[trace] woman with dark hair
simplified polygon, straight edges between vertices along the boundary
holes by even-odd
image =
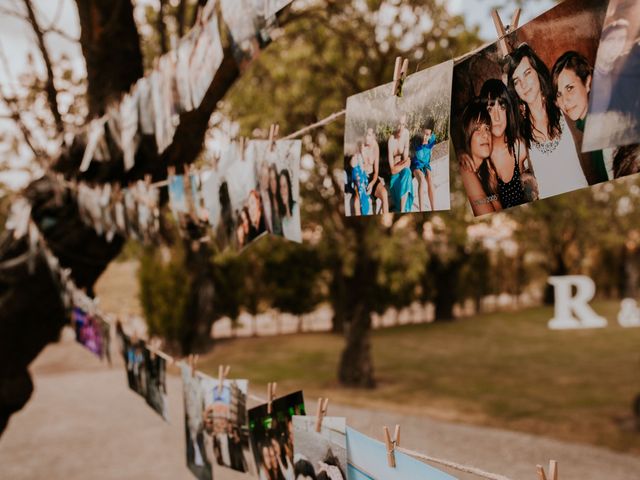
[[[263,234],[267,232],[260,195],[256,190],[252,190],[247,201],[247,209],[249,217],[249,231],[247,243],[249,243]]]
[[[290,174],[287,169],[283,169],[280,173],[278,178],[279,186],[278,207],[279,205],[279,215],[282,225],[282,232],[285,238],[298,242],[302,242],[302,237],[300,215],[300,211],[297,203],[293,198],[292,182]]]
[[[503,210],[497,194],[497,176],[490,161],[492,149],[491,118],[484,102],[477,98],[472,100],[466,108],[462,116],[462,121],[465,150],[460,156],[460,165],[461,177],[474,213],[477,216]]]
[[[422,132],[422,136],[420,144],[415,148],[415,156],[411,162],[411,169],[414,176],[418,182],[418,190],[419,208],[422,212],[426,211],[423,204],[423,185],[427,185],[427,192],[431,211],[435,210],[434,203],[434,190],[432,182],[432,176],[431,157],[432,151],[437,142],[437,138],[431,127],[425,127]]]
[[[525,194],[521,179],[522,173],[525,168],[524,164],[528,154],[527,148],[520,136],[519,119],[514,101],[507,88],[501,80],[491,79],[485,82],[481,90],[480,96],[486,107],[491,119],[492,149],[490,160],[497,177],[497,192],[502,208],[511,208],[526,203]]]
[[[523,115],[522,134],[529,147],[530,157],[538,183],[540,198],[546,198],[589,186],[581,166],[576,146],[564,116],[556,104],[550,72],[547,67],[528,44],[524,43],[517,47],[507,58],[508,84],[513,96],[518,98]]]
[[[275,235],[282,236],[283,234],[280,210],[278,206],[279,190],[278,170],[275,164],[269,164],[269,184],[268,193],[270,201],[272,230],[271,233]]]
[[[552,70],[552,77],[553,87],[557,104],[562,111],[575,125],[577,138],[575,138],[577,145],[581,146],[586,123],[587,114],[589,110],[589,97],[591,90],[593,74],[593,68],[585,57],[576,51],[568,51],[557,60]],[[590,185],[604,182],[609,180],[603,152],[600,150],[588,153],[581,154],[582,166],[588,181]]]
[[[295,462],[294,468],[295,480],[317,480],[317,478],[313,466],[309,460],[301,456],[297,456],[298,459]]]

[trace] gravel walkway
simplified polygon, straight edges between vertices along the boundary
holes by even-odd
[[[66,480],[157,479],[177,480],[193,478],[184,465],[184,450],[181,383],[177,375],[169,378],[169,391],[171,423],[167,424],[145,405],[144,401],[128,390],[125,375],[119,362],[112,368],[105,367],[80,347],[67,340],[47,349],[32,366],[36,389],[31,401],[23,411],[13,417],[0,443],[0,478],[7,480],[62,479]],[[535,463],[547,464],[550,457],[560,461],[560,480],[636,480],[640,478],[640,457],[619,454],[600,448],[570,444],[530,435],[449,423],[420,417],[331,405],[330,414],[347,416],[350,426],[379,439],[382,425],[402,424],[402,446],[436,457],[449,459],[507,476],[515,480],[536,479]],[[246,478],[232,472],[217,470],[215,479],[232,480]],[[478,478],[470,475],[456,475],[462,480]]]

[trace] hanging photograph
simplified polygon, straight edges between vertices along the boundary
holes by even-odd
[[[634,0],[610,0],[593,73],[590,110],[586,125],[583,151],[589,151],[640,143],[640,93],[638,87],[640,83],[640,4]]]
[[[607,162],[602,152],[581,155],[584,123],[587,118],[591,78],[607,3],[597,0],[567,0],[509,35],[504,46],[498,42],[468,56],[456,64],[454,71],[452,111],[452,136],[459,164],[456,169],[460,174],[474,214],[483,215],[572,191],[609,180]]]
[[[272,403],[272,409],[269,415],[267,404],[261,405],[249,410],[249,426],[252,449],[257,466],[259,479],[270,479],[275,478],[287,480],[296,480],[294,469],[294,443],[292,418],[296,415],[306,415],[302,391],[276,399]]]
[[[347,101],[347,110],[344,151],[345,184],[344,189],[345,212],[347,216],[364,216],[388,213],[410,213],[446,210],[450,209],[449,163],[449,123],[453,62],[447,62],[409,76],[404,83],[401,98],[393,95],[393,83],[387,84],[351,97]]]
[[[146,383],[144,396],[147,403],[152,409],[167,421],[169,420],[167,404],[166,369],[166,360],[147,348],[145,347],[143,351],[145,379]]]
[[[224,183],[226,183],[226,191],[221,193],[228,193],[233,223],[233,245],[238,249],[244,248],[252,242],[268,233],[262,200],[256,188],[257,183],[256,170],[256,156],[248,153],[253,150],[250,142],[248,147],[243,151],[238,150],[236,160],[229,163],[225,170]]]
[[[346,428],[348,464],[348,480],[454,480],[456,478],[399,452],[395,452],[396,468],[389,467],[387,456],[387,450],[384,443],[374,440],[348,427]]]
[[[257,182],[255,189],[258,193],[266,230],[270,233],[298,243],[302,242],[302,236],[300,206],[300,187],[299,183],[301,151],[302,144],[300,140],[274,142],[264,141],[251,141],[246,154],[255,162]]]
[[[189,213],[189,208],[187,196],[185,192],[185,179],[183,175],[170,175],[168,180],[170,185],[168,186],[169,196],[170,208],[176,221],[181,225],[186,222],[186,218]]]
[[[72,311],[72,322],[76,335],[76,341],[102,360],[106,356],[105,347],[105,329],[101,320],[94,316],[87,313],[79,307],[74,307]]]
[[[245,67],[259,54],[260,50],[268,45],[271,41],[270,32],[275,25],[275,15],[266,16],[265,0],[221,0],[222,17],[230,32],[232,39],[232,46],[235,58],[241,68]],[[283,3],[281,1],[275,3]]]
[[[212,480],[213,445],[211,437],[206,433],[204,424],[205,396],[201,377],[194,374],[189,366],[183,363],[180,365],[183,388],[185,423],[186,461],[188,469],[199,480]]]
[[[247,402],[248,380],[225,380],[221,390],[218,380],[212,378],[201,381],[204,395],[204,429],[212,440],[213,463],[221,467],[252,475],[256,475],[255,461],[251,453],[247,412]]]
[[[346,431],[346,419],[338,417],[326,417],[322,418],[321,432],[316,432],[316,417],[306,416],[293,416],[294,440],[294,478],[325,478],[333,480],[347,480],[347,454]]]
[[[190,83],[191,99],[193,107],[197,109],[202,102],[222,62],[224,55],[221,43],[217,18],[214,14],[203,26],[198,28],[199,34],[195,38],[195,43],[191,55],[189,72],[190,78]]]

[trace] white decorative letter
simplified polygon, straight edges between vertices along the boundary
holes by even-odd
[[[555,288],[555,316],[548,324],[549,328],[555,330],[575,329],[600,328],[606,327],[608,323],[606,319],[600,316],[589,306],[589,302],[594,298],[596,291],[596,287],[594,282],[591,278],[584,276],[566,276],[562,277],[550,277],[548,281]],[[576,287],[576,295],[572,297],[572,287]]]
[[[639,308],[636,300],[628,298],[622,301],[621,306],[621,310],[618,316],[618,321],[621,326],[627,328],[640,327],[640,308]]]

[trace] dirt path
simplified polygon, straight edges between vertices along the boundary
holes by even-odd
[[[5,434],[0,440],[0,477],[5,480],[63,479],[67,480],[156,479],[179,480],[192,478],[184,465],[181,383],[178,377],[172,375],[168,381],[171,423],[167,424],[148,408],[143,400],[127,389],[125,375],[119,362],[110,369],[101,364],[84,350],[68,339],[57,345],[50,346],[32,366],[36,389],[31,401],[23,411],[13,417]],[[634,480],[640,478],[640,457],[618,454],[599,448],[569,444],[529,435],[455,424],[418,417],[332,405],[330,414],[346,416],[350,425],[366,434],[379,438],[382,425],[402,424],[402,446],[434,456],[453,460],[505,475],[515,480],[535,479],[535,463],[546,463],[551,457],[560,461],[560,479],[565,480]],[[247,477],[222,470],[216,472],[215,479],[234,480]],[[462,480],[477,478],[469,475],[456,475]]]

